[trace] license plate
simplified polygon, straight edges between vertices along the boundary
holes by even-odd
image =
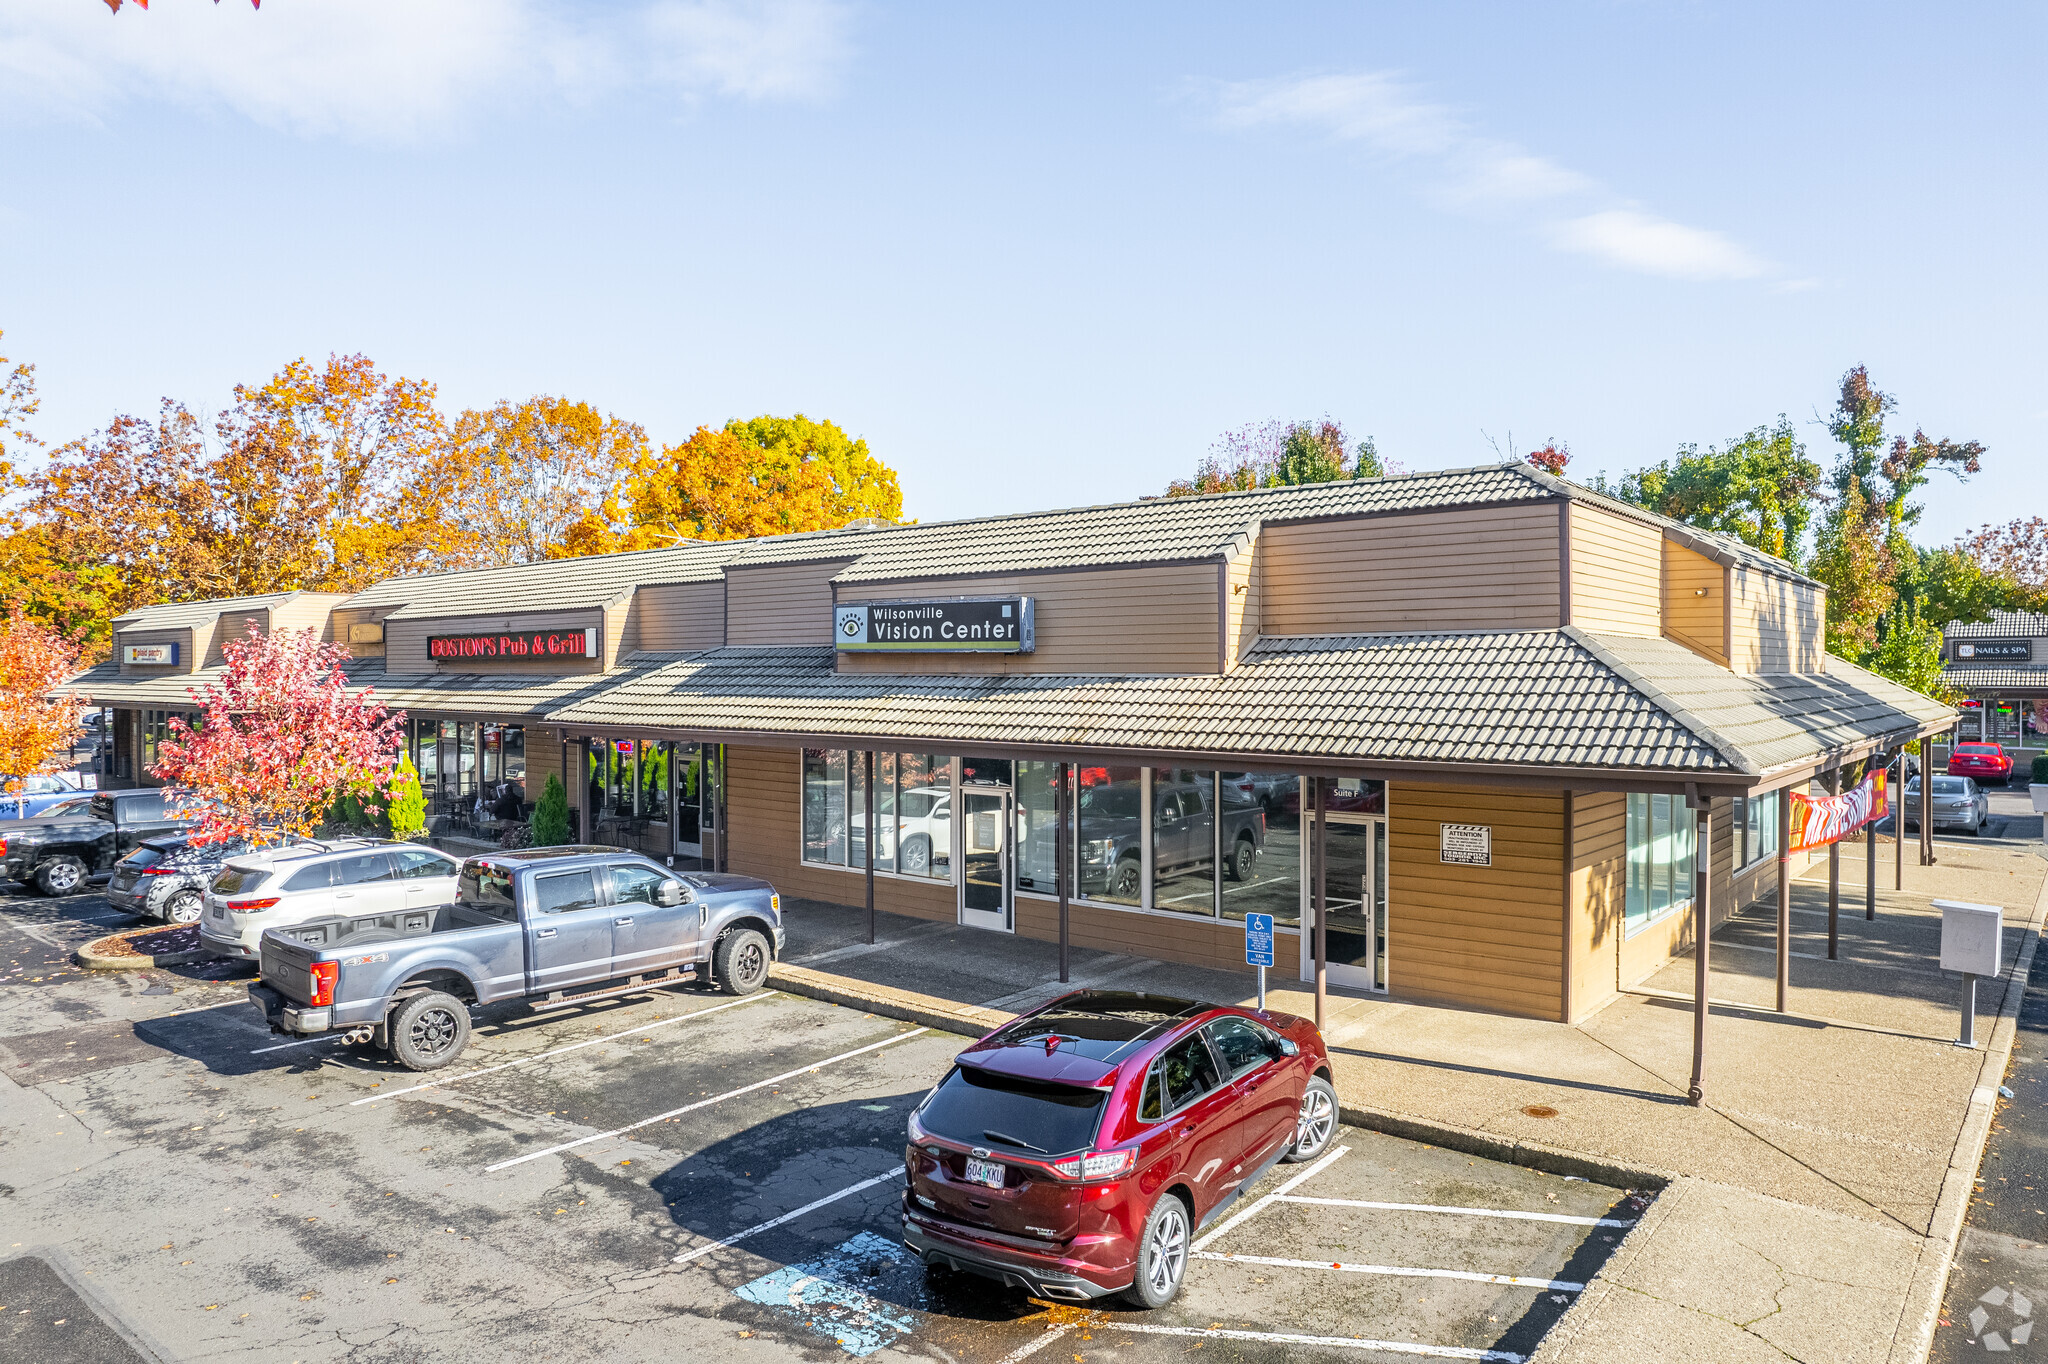
[[[994,1188],[1003,1188],[1006,1178],[1006,1167],[1001,1163],[983,1160],[969,1157],[965,1164],[965,1179]]]

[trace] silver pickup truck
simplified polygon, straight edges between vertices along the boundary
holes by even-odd
[[[710,980],[730,994],[760,990],[784,939],[778,895],[766,881],[740,875],[672,872],[647,858],[615,848],[583,846],[525,850],[471,857],[461,865],[454,904],[304,922],[262,934],[259,979],[248,991],[274,1032],[308,1035],[339,1030],[348,1042],[374,1041],[410,1070],[434,1070],[456,1059],[470,1038],[470,1007],[523,997],[544,1006],[579,1003],[687,979]]]

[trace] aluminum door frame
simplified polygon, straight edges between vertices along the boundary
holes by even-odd
[[[1373,883],[1386,883],[1388,891],[1379,895],[1374,917],[1379,934],[1387,939],[1387,974],[1391,979],[1390,881],[1377,848],[1390,838],[1389,815],[1333,814],[1325,810],[1322,817],[1332,825],[1381,826],[1379,838],[1368,837],[1365,843],[1366,875]],[[1300,950],[1301,980],[1314,981],[1314,889],[1305,865],[1302,886]],[[1328,981],[1331,986],[1385,995],[1390,985],[1372,982],[1372,969],[1333,962],[1328,963]],[[1318,865],[1318,870],[1327,875],[1312,851],[1320,836],[1313,819],[1304,811],[1302,822],[1306,836],[1303,854],[1304,864]]]
[[[956,783],[951,808],[951,855],[955,880],[957,920],[961,925],[1014,934],[1015,894],[1014,877],[1014,795],[1012,787]],[[968,886],[969,802],[979,797],[994,797],[999,803],[996,817],[1002,904],[1000,911],[971,910],[966,904]]]

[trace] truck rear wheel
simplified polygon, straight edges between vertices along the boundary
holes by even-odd
[[[440,991],[431,991],[409,998],[391,1017],[389,1050],[394,1059],[410,1070],[425,1071],[441,1068],[454,1060],[465,1048],[472,1029],[468,1008],[456,997]]]
[[[745,995],[757,992],[766,982],[770,961],[770,950],[766,939],[756,930],[742,929],[728,934],[718,943],[715,955],[714,972],[719,988],[728,994]]]
[[[34,885],[45,895],[59,897],[73,894],[83,886],[86,874],[84,864],[73,857],[61,856],[44,861],[34,874]]]

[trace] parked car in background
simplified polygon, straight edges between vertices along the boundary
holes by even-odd
[[[1077,991],[1003,1026],[963,1052],[909,1117],[903,1219],[905,1243],[926,1261],[1017,1285],[1037,1297],[1077,1302],[1124,1291],[1141,1308],[1161,1307],[1179,1292],[1194,1237],[1280,1160],[1309,1160],[1325,1152],[1337,1129],[1337,1106],[1325,1044],[1313,1023],[1299,1017],[1136,993]]]
[[[175,924],[195,923],[202,917],[206,891],[228,859],[252,851],[246,840],[236,839],[193,846],[186,834],[145,840],[115,865],[105,896],[114,909]]]
[[[894,820],[896,828],[893,840],[884,822],[880,865],[887,865],[893,848],[896,869],[911,875],[929,875],[934,864],[943,866],[949,861],[951,836],[950,786],[927,786],[904,789],[898,797]],[[854,811],[850,817],[849,864],[865,865],[865,809]],[[878,823],[887,819],[887,813],[878,810]]]
[[[1977,837],[1988,820],[1989,809],[1988,796],[1972,777],[1934,776],[1931,797],[1931,824],[1934,829],[1960,828]],[[1917,831],[1920,809],[1921,778],[1916,777],[1908,782],[1904,798],[1905,828]]]
[[[1969,777],[1982,786],[1995,782],[2009,786],[2013,775],[2014,761],[2001,744],[1988,742],[1963,742],[1955,745],[1948,760],[1947,775],[1954,777]]]
[[[1220,820],[1223,871],[1233,880],[1249,880],[1266,840],[1265,812],[1259,805],[1241,800],[1239,791],[1226,787],[1224,800],[1212,809],[1213,789],[1208,783],[1154,781],[1152,788],[1153,872],[1158,880],[1211,867],[1217,860],[1216,822]],[[1131,901],[1139,895],[1145,825],[1139,818],[1140,785],[1132,780],[1082,787],[1078,799],[1080,837],[1077,884],[1082,894],[1100,894]]]
[[[37,774],[22,778],[0,777],[0,819],[25,819],[41,814],[52,806],[80,795],[83,788],[56,774]]]
[[[147,839],[181,833],[198,821],[196,812],[167,812],[167,793],[156,787],[76,795],[65,799],[29,819],[0,821],[0,877],[28,884],[47,895],[75,894],[91,879],[110,874],[116,862]]]
[[[459,895],[451,905],[372,917],[334,917],[266,931],[261,938],[261,979],[248,993],[274,1030],[305,1036],[331,1031],[386,1047],[397,1062],[413,1070],[434,1070],[456,1059],[471,1036],[470,1006],[531,996],[558,1002],[591,1000],[651,988],[656,982],[708,977],[729,994],[744,995],[760,990],[784,938],[778,896],[768,882],[742,875],[674,872],[643,856],[610,847],[567,846],[472,856],[461,867]]]
[[[417,844],[370,839],[308,840],[283,847],[261,849],[226,860],[208,889],[200,932],[201,945],[218,956],[254,961],[258,958],[261,935],[267,930],[335,916],[357,917],[433,908],[454,902],[460,862],[447,854]]]

